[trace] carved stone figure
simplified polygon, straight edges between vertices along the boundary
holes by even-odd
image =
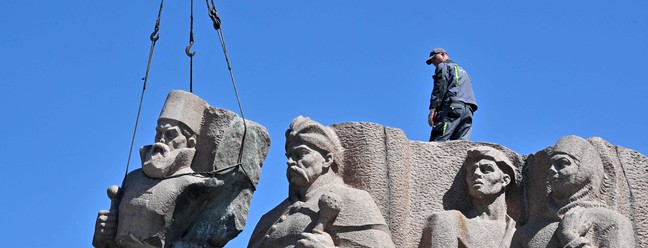
[[[547,203],[548,209],[555,214],[553,221],[547,220],[543,227],[536,232],[530,232],[524,227],[520,232],[516,233],[514,246],[531,247],[635,247],[635,243],[633,226],[629,219],[620,213],[609,208],[601,196],[604,176],[604,168],[599,154],[595,148],[586,140],[576,136],[567,136],[562,138],[554,145],[550,160],[551,164],[548,181],[551,189]]]
[[[419,247],[508,247],[515,231],[515,221],[507,215],[506,196],[506,189],[508,185],[515,182],[515,169],[512,163],[503,152],[487,146],[479,146],[468,150],[466,159],[462,168],[466,173],[465,181],[472,204],[472,208],[465,214],[456,210],[451,210],[434,213],[428,220],[428,225],[424,231]]]
[[[340,175],[344,168],[343,159],[343,149],[335,132],[330,128],[299,115],[291,124],[290,128],[286,133],[287,178],[289,182],[289,197],[261,218],[252,235],[248,247],[394,247],[388,228],[380,211],[371,196],[365,191],[353,188],[345,184]]]
[[[268,148],[269,142],[266,130],[252,123],[245,144],[247,148],[243,165],[227,166],[222,163],[236,164],[231,160],[222,157],[235,157],[239,154],[230,152],[241,148],[241,121],[231,112],[221,110],[208,106],[206,102],[193,94],[182,91],[171,91],[161,112],[156,129],[155,144],[140,148],[142,168],[130,172],[124,180],[122,189],[116,186],[109,187],[109,196],[112,201],[110,210],[99,211],[93,242],[94,247],[192,247],[223,246],[240,232],[245,224],[251,196],[257,181],[260,168]]]

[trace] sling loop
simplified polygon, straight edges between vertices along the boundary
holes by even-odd
[[[244,129],[240,148],[236,164],[241,168],[246,177],[249,181],[254,190],[256,190],[254,183],[245,169],[242,165],[242,159],[247,130],[247,127],[245,118],[238,92],[234,77],[229,59],[223,34],[221,24],[221,20],[219,16],[213,0],[211,0],[211,6],[209,0],[205,0],[207,5],[208,13],[213,22],[213,26],[215,30],[217,30],[219,38],[224,55],[227,65],[239,108],[243,122]]]
[[[129,169],[130,162],[138,125],[139,120],[146,87],[148,79],[151,66],[152,59],[154,51],[155,45],[160,36],[159,35],[159,29],[164,0],[161,0],[158,14],[154,29],[150,36],[151,44],[145,76],[142,78],[143,82],[143,86],[140,99],[136,120],[129,152],[126,169],[125,171],[124,180],[122,180],[122,188],[123,188],[126,177],[128,173]]]
[[[243,134],[237,159],[237,163],[217,170],[213,167],[211,172],[202,172],[188,173],[167,177],[169,178],[186,175],[203,176],[213,176],[236,167],[240,168],[254,190],[257,190],[253,181],[242,164],[243,153],[247,131],[247,125],[239,95],[229,59],[221,27],[221,21],[214,4],[214,0],[211,0],[211,6],[208,0],[206,0],[210,18],[212,19],[214,28],[218,31],[219,38],[223,51],[234,90],[243,123]],[[161,0],[159,9],[154,29],[150,36],[151,44],[145,76],[143,78],[143,85],[136,120],[130,147],[126,168],[118,198],[121,199],[125,183],[129,170],[131,157],[138,126],[140,116],[145,92],[147,84],[153,56],[156,43],[160,37],[159,32],[160,23],[164,0]],[[194,42],[193,27],[193,0],[191,0],[190,30],[189,39],[189,45],[186,46],[185,51],[186,55],[190,57],[190,92],[192,92],[193,79],[193,57],[197,52],[191,50]]]

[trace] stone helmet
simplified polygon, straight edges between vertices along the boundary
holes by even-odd
[[[511,161],[506,154],[502,151],[489,146],[476,146],[478,147],[473,147],[467,150],[467,157],[464,163],[464,166],[471,162],[476,161],[482,158],[486,158],[495,161],[495,162],[500,170],[510,176],[511,184],[517,184],[517,174],[516,169]]]

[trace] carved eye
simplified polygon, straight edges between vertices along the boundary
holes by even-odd
[[[480,170],[485,174],[490,173],[494,171],[494,169],[493,165],[489,164],[483,164],[480,166]]]
[[[559,170],[568,166],[571,165],[571,161],[568,159],[564,157],[559,157],[561,158],[554,159],[552,162],[553,165]]]
[[[178,135],[177,131],[174,129],[170,129],[166,131],[165,136],[169,139],[171,140],[172,139],[176,138]]]

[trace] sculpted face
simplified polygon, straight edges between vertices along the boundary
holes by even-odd
[[[329,155],[324,157],[319,151],[315,150],[304,144],[298,142],[293,146],[288,148],[286,153],[287,161],[287,176],[290,183],[299,186],[307,186],[311,184],[324,172],[324,168],[328,168],[331,164],[333,158]]]
[[[549,178],[552,190],[552,193],[555,197],[560,198],[571,195],[571,189],[579,187],[582,183],[578,176],[579,165],[578,161],[571,156],[563,153],[552,155],[551,160],[551,166]]]
[[[163,119],[159,121],[156,131],[155,143],[150,146],[143,147],[141,152],[143,163],[142,167],[144,171],[148,176],[158,178],[166,177],[171,175],[180,169],[188,166],[193,158],[195,142],[194,138],[187,139],[182,133],[179,123],[176,121]]]
[[[495,161],[487,158],[483,158],[475,162],[465,165],[464,167],[466,171],[466,180],[469,195],[474,198],[484,198],[495,197],[504,192],[505,188],[511,181],[510,176],[502,171],[498,166]]]

